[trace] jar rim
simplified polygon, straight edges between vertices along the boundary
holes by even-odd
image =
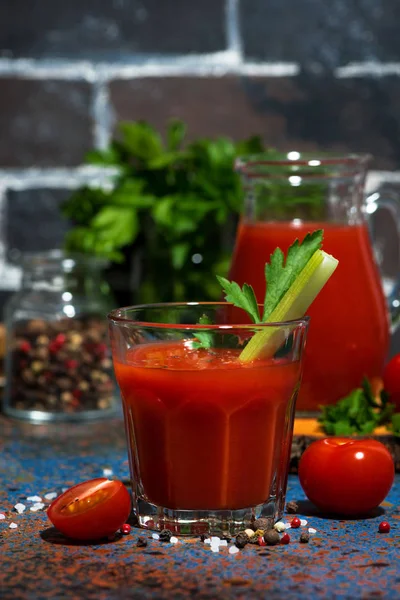
[[[111,263],[107,258],[93,255],[75,252],[66,252],[61,249],[52,249],[47,251],[27,252],[22,253],[19,261],[21,266],[26,269],[53,267],[57,267],[67,271],[72,270],[77,264],[95,266],[105,268]]]

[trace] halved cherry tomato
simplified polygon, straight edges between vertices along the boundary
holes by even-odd
[[[112,535],[126,522],[131,510],[131,501],[129,493],[121,481],[109,480],[105,478],[98,478],[81,483],[70,488],[54,500],[47,510],[47,515],[54,526],[67,537],[82,540],[96,540]]]
[[[396,411],[400,411],[400,354],[396,354],[388,363],[385,368],[383,374],[383,386],[385,390],[389,395],[390,402],[394,403],[396,408],[395,409]]]
[[[394,462],[390,453],[384,445],[378,441],[370,439],[356,440],[349,438],[326,438],[313,443],[304,451],[299,464],[299,479],[305,493],[310,501],[325,512],[346,515],[359,515],[368,513],[382,502],[390,490],[394,480]]]

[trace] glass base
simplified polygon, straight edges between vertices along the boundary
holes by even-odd
[[[142,499],[137,499],[135,511],[139,526],[149,530],[160,531],[167,528],[177,535],[199,535],[203,534],[220,536],[226,533],[233,535],[251,526],[255,520],[262,517],[268,519],[272,528],[275,522],[282,517],[282,502],[278,502],[276,498],[270,498],[268,502],[252,507],[236,510],[174,510],[152,504]]]

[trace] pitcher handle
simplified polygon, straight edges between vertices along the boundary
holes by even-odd
[[[366,212],[375,256],[381,275],[383,288],[388,304],[391,323],[391,333],[395,332],[400,324],[400,202],[400,196],[385,190],[385,192],[376,191],[366,197]],[[386,228],[377,222],[377,218],[380,211],[385,211]]]

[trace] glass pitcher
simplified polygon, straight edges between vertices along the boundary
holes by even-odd
[[[338,268],[308,311],[311,321],[305,354],[303,380],[297,403],[297,411],[314,412],[320,405],[334,403],[360,385],[364,377],[368,377],[372,384],[379,381],[388,351],[390,328],[388,304],[393,308],[392,323],[399,312],[399,302],[395,299],[387,303],[371,243],[367,219],[377,207],[386,209],[396,222],[399,209],[394,199],[381,200],[378,193],[365,197],[365,183],[370,156],[366,155],[352,155],[341,157],[312,155],[290,152],[277,159],[269,160],[268,156],[260,155],[238,158],[235,169],[241,174],[245,195],[244,211],[238,229],[230,273],[230,278],[241,284],[247,282],[253,286],[259,302],[263,303],[265,292],[264,264],[278,245],[285,253],[293,241],[316,229],[324,229],[323,249],[340,260]],[[396,285],[386,280],[387,294],[395,293]],[[384,254],[385,237],[381,235],[379,242],[381,254]]]

